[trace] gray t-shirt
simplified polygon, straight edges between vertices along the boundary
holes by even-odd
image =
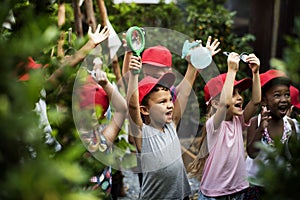
[[[140,194],[140,199],[178,199],[182,199],[191,194],[191,191],[186,172],[182,159],[180,144],[174,124],[165,124],[164,133],[150,126],[144,124],[142,130],[143,137],[142,148],[142,152],[139,156],[140,164],[143,174],[143,179]]]

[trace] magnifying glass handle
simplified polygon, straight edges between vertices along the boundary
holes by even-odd
[[[131,73],[136,74],[140,74],[141,70],[140,69],[138,70],[136,69],[131,71],[133,72]],[[133,52],[132,56],[133,55],[139,57],[140,55],[140,54],[134,51]]]
[[[135,74],[140,74],[141,70],[132,70],[132,73]]]

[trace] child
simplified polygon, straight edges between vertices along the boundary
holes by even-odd
[[[98,69],[94,75],[94,80],[91,76],[87,76],[86,81],[76,90],[80,109],[75,115],[80,123],[76,124],[80,134],[80,137],[89,151],[91,153],[97,158],[105,162],[105,155],[112,151],[111,150],[113,143],[121,128],[125,119],[127,112],[127,106],[125,100],[116,88],[109,81],[106,76],[106,73]],[[90,181],[96,183],[95,188],[99,187],[104,191],[110,192],[111,186],[111,167],[106,167],[99,175],[92,177]],[[109,106],[109,102],[110,100],[115,110],[112,119],[107,123],[102,123]],[[100,108],[100,113],[96,110]],[[85,117],[89,115],[93,117]],[[80,119],[81,116],[84,119]]]
[[[129,70],[130,70],[127,96],[131,123],[131,127],[138,153],[138,159],[141,166],[141,170],[143,174],[142,183],[140,191],[139,199],[187,199],[191,192],[184,165],[181,156],[181,149],[179,140],[177,134],[176,129],[187,102],[188,97],[191,91],[191,86],[195,78],[196,70],[190,63],[188,66],[187,72],[181,87],[185,88],[177,97],[174,103],[170,92],[170,88],[173,84],[175,80],[175,75],[170,72],[164,74],[158,79],[147,76],[138,83],[138,75],[131,72],[142,69],[142,65],[139,57],[132,56],[130,61]]]
[[[242,199],[244,191],[249,185],[246,176],[244,153],[244,146],[242,132],[251,117],[255,114],[257,107],[260,102],[260,86],[259,73],[260,61],[254,54],[250,54],[247,58],[253,76],[252,91],[252,98],[243,111],[243,98],[240,93],[251,85],[251,79],[247,78],[239,81],[235,81],[236,74],[239,69],[239,55],[236,53],[230,53],[228,60],[228,70],[227,74],[222,74],[210,80],[206,85],[204,89],[206,103],[211,106],[211,117],[207,120],[205,125],[207,137],[207,147],[209,154],[205,163],[203,174],[200,186],[199,199]]]
[[[295,127],[292,120],[287,118],[286,114],[289,110],[291,105],[290,90],[290,79],[281,71],[271,69],[260,75],[262,90],[262,109],[261,114],[251,119],[251,126],[247,130],[247,150],[248,156],[246,160],[248,176],[253,179],[252,184],[247,193],[246,199],[260,199],[263,192],[263,188],[261,184],[255,181],[256,175],[258,171],[258,161],[266,161],[265,157],[254,144],[260,141],[265,145],[270,146],[274,146],[274,139],[280,139],[281,143],[286,143],[295,129]]]
[[[169,49],[160,45],[150,47],[145,50],[142,55],[142,72],[143,76],[150,76],[158,79],[164,74],[168,72],[172,72],[172,55]],[[212,38],[213,37],[209,36],[206,44],[206,48],[208,48],[213,56],[218,53],[222,49],[217,49],[220,43],[216,38],[212,43]],[[132,55],[132,51],[126,51],[125,53],[123,65],[122,72],[125,77],[126,83],[128,78],[127,74],[129,66],[130,58]],[[177,87],[173,86],[170,88],[173,100],[174,102],[176,99],[177,93],[182,93],[185,88],[181,86],[184,84],[184,78],[181,83],[177,85]],[[185,75],[193,77],[193,83],[196,77],[196,70],[194,74],[187,74]],[[129,139],[130,143],[134,144],[133,138],[129,133]],[[124,38],[123,41],[124,47],[127,47],[126,41]],[[141,178],[142,180],[141,174],[137,174],[139,175],[140,186],[141,184]],[[191,69],[186,72],[191,72]]]
[[[299,90],[295,87],[291,85],[290,88],[291,103],[291,107],[287,114],[294,122],[296,130],[296,132],[298,135],[299,137],[300,131],[300,125],[298,120],[300,119],[300,107],[299,94]]]

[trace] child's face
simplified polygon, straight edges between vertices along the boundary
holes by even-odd
[[[147,107],[149,111],[149,116],[151,120],[151,124],[155,127],[155,126],[160,127],[167,123],[171,123],[172,121],[174,104],[173,103],[171,94],[169,90],[160,89],[157,91],[153,92],[150,94]]]
[[[291,105],[290,92],[289,87],[285,85],[274,85],[276,86],[272,86],[264,95],[262,104],[264,105],[265,104],[270,111],[270,112],[273,117],[280,118],[284,117],[287,113]]]
[[[236,115],[241,116],[243,113],[243,102],[244,100],[239,89],[238,88],[234,88],[231,104],[230,104],[228,109],[227,111],[227,115],[234,116],[232,115]]]
[[[159,78],[163,75],[168,72],[171,72],[171,68],[169,67],[159,67],[151,65],[143,65],[143,70],[144,76],[150,76],[158,79]]]

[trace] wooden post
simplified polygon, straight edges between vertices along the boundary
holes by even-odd
[[[116,77],[116,82],[117,80],[118,86],[119,88],[124,89],[124,85],[122,80],[122,76],[119,63],[118,61],[118,57],[115,55],[114,54],[112,61],[112,65],[113,71]],[[106,27],[108,18],[107,15],[107,11],[105,5],[104,0],[97,0],[97,3],[98,5],[101,18],[101,25]]]
[[[93,1],[91,0],[85,0],[86,12],[87,20],[87,24],[92,27],[93,32],[94,31],[96,30],[97,24],[94,11],[93,5]]]
[[[75,30],[78,37],[83,37],[82,19],[82,16],[78,1],[79,0],[72,0],[72,4],[74,12],[75,22]]]
[[[65,23],[65,2],[63,0],[59,0],[61,1],[58,1],[58,27],[61,28]],[[65,32],[62,30],[60,34],[59,41],[58,39],[57,53],[57,57],[63,58],[64,56],[64,51],[63,47],[65,38]]]

